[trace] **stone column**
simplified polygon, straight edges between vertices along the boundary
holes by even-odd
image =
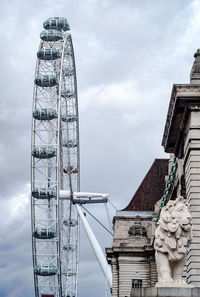
[[[186,263],[187,267],[187,282],[194,284],[195,287],[200,287],[200,112],[198,108],[191,108],[190,111],[187,130],[186,137],[184,145],[184,163],[185,173],[186,191],[186,195],[188,203],[189,203],[192,216],[193,234],[193,238],[188,250],[187,261]]]
[[[155,259],[154,257],[150,257],[150,285],[151,287],[155,287],[155,285],[157,282],[158,281],[157,270]]]
[[[119,271],[118,260],[117,258],[113,258],[111,259],[112,273],[112,297],[119,297]]]

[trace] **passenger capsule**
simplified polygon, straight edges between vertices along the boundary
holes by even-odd
[[[49,264],[51,265],[36,265],[34,269],[34,273],[37,275],[45,276],[49,276],[57,274],[57,267],[55,265]]]
[[[64,75],[66,76],[70,76],[74,75],[74,69],[73,68],[69,68],[68,67],[64,68],[63,72],[64,70]]]
[[[63,222],[64,225],[73,227],[78,225],[78,221],[75,219],[65,219]]]
[[[64,141],[63,144],[64,147],[72,148],[77,147],[77,141],[69,140],[68,141]]]
[[[72,244],[68,244],[63,246],[63,250],[65,250],[69,252],[73,252],[77,250],[77,246]]]
[[[44,87],[53,87],[57,85],[58,85],[58,80],[55,76],[51,75],[46,75],[40,76],[42,75],[38,76],[37,76],[34,81],[37,86]]]
[[[58,41],[63,39],[63,36],[61,31],[57,30],[44,30],[40,33],[40,37],[43,41],[52,42]]]
[[[63,172],[67,174],[74,174],[78,173],[78,171],[76,167],[75,169],[73,165],[71,165],[68,167],[63,169]]]
[[[57,111],[49,108],[43,108],[41,109],[37,109],[33,111],[33,117],[38,120],[51,120],[57,118]]]
[[[72,277],[72,276],[76,276],[76,274],[77,274],[75,270],[70,270],[67,272],[67,276]]]
[[[71,98],[75,96],[75,93],[67,89],[68,90],[62,90],[61,92],[61,96],[65,98]]]
[[[35,158],[46,159],[51,158],[55,156],[56,156],[56,149],[52,146],[36,146],[38,147],[33,147],[32,152],[32,156],[37,157]]]
[[[54,48],[44,48],[40,49],[37,53],[37,57],[42,60],[55,60],[59,58],[61,58],[61,53],[58,49]]]
[[[67,115],[69,116],[64,117],[66,116],[62,116],[62,120],[65,122],[69,122],[70,123],[76,121],[77,121],[78,117],[75,115]]]
[[[32,196],[38,199],[50,199],[54,197],[56,197],[56,188],[54,187],[40,187],[42,188],[38,187],[34,187],[32,191]]]
[[[70,30],[70,27],[68,23],[66,18],[60,17],[52,17],[48,19],[44,22],[44,24],[43,25],[45,29],[54,29],[61,30],[65,31]]]
[[[56,235],[56,230],[52,228],[35,228],[32,234],[33,234],[34,237],[40,239],[51,239],[55,237]]]
[[[70,56],[74,55],[73,54],[71,49],[69,48],[70,49],[66,49],[65,55]]]

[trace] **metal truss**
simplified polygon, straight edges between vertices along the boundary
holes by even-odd
[[[72,199],[64,200],[59,200],[59,190],[67,190],[71,193],[80,191],[79,139],[78,113],[77,94],[76,73],[73,48],[71,36],[68,32],[70,26],[62,26],[67,23],[66,19],[60,18],[51,18],[44,23],[44,27],[48,30],[41,32],[41,41],[37,55],[38,57],[36,65],[33,104],[32,137],[32,176],[31,180],[32,188],[32,232],[33,262],[35,291],[36,297],[41,297],[49,295],[56,297],[77,297],[77,292],[78,258],[79,240],[79,220]]]

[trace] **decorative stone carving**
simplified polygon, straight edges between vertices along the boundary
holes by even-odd
[[[198,85],[189,85],[189,84],[185,86],[183,85],[175,85],[176,91],[175,96],[179,95],[179,93],[195,93],[200,92],[200,86]]]
[[[192,67],[190,76],[191,76],[192,79],[195,74],[199,74],[200,72],[200,49],[197,49],[196,53],[194,54],[195,60]]]
[[[155,287],[191,287],[182,279],[182,275],[184,267],[186,255],[186,248],[191,240],[191,215],[189,211],[188,206],[183,197],[179,196],[175,201],[170,200],[164,208],[163,206],[158,224],[158,227],[155,232],[155,238],[154,247],[156,251],[156,260],[158,276],[158,282]]]
[[[190,105],[189,104],[188,109],[191,111],[199,111],[200,109],[200,105],[192,105],[194,106]]]
[[[132,226],[130,227],[128,232],[130,236],[138,236],[147,237],[147,231],[145,227],[141,225],[141,222],[137,222]]]

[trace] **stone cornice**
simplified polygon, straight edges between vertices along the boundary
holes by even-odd
[[[169,106],[167,116],[162,143],[166,152],[170,153],[174,153],[179,156],[181,155],[181,151],[180,147],[182,143],[183,131],[187,117],[188,111],[195,111],[200,109],[200,84],[175,84],[173,86]]]

